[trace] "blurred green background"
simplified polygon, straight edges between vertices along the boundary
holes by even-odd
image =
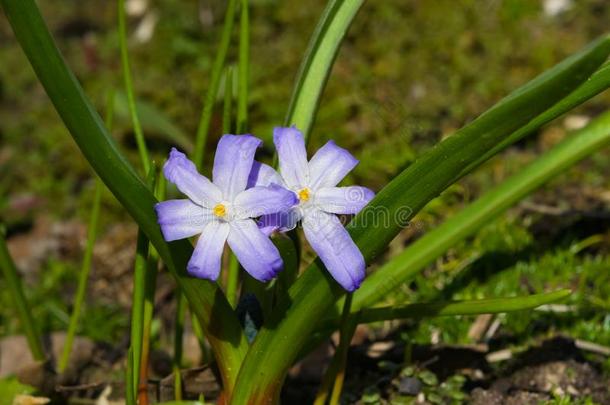
[[[312,152],[329,139],[350,150],[362,161],[352,175],[354,182],[378,190],[422,152],[478,115],[506,94],[609,30],[610,6],[605,0],[556,1],[521,0],[453,1],[384,0],[367,2],[347,35],[328,84],[309,146]],[[562,313],[534,311],[500,316],[501,332],[514,345],[525,345],[546,336],[561,334],[610,346],[610,151],[602,150],[553,181],[467,241],[454,248],[388,301],[476,298],[502,296],[568,287],[575,290]],[[5,19],[0,16],[0,217],[7,225],[12,251],[25,277],[36,316],[45,331],[65,330],[93,194],[93,175],[54,110],[14,38]],[[174,144],[188,151],[195,133],[224,14],[223,1],[130,0],[130,51],[135,87],[148,146],[159,163]],[[271,157],[271,129],[283,122],[297,69],[324,2],[251,0],[250,132],[267,141],[261,157]],[[114,138],[137,166],[137,151],[122,90],[115,3],[96,0],[39,0],[39,4],[62,52],[98,109],[103,114],[110,89],[116,91]],[[127,333],[131,260],[136,230],[117,202],[108,193],[104,194],[100,242],[96,249],[90,295],[80,333],[98,340],[113,342]],[[508,149],[459,182],[426,207],[388,249],[385,259],[554,145],[570,131],[610,106],[610,94],[605,93]],[[418,343],[469,343],[470,318],[428,320],[406,332]],[[0,288],[0,337],[20,332],[6,291]],[[207,147],[210,153],[221,134],[221,107],[218,102]],[[228,62],[235,63],[237,47],[231,46]],[[208,171],[212,155],[206,154]]]

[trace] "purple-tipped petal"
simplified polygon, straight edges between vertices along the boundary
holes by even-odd
[[[345,149],[338,146],[331,140],[319,149],[312,158],[309,163],[309,167],[311,179],[311,186],[314,190],[319,188],[328,187],[334,187],[358,164],[358,160]]]
[[[258,224],[259,229],[267,236],[271,235],[274,231],[282,232],[286,232],[294,229],[301,218],[300,210],[295,208],[289,210],[266,215],[263,216],[259,219]]]
[[[279,159],[280,174],[290,188],[301,188],[309,185],[309,169],[307,161],[307,155],[303,135],[296,127],[275,127],[273,137]]]
[[[231,221],[231,230],[228,237],[228,243],[233,252],[244,269],[253,277],[262,282],[270,281],[283,267],[283,263],[278,250],[268,237],[263,234],[252,219]]]
[[[277,172],[277,171],[270,166],[266,164],[254,161],[248,180],[247,189],[256,186],[268,186],[272,184],[282,185],[283,187],[284,183],[281,177]]]
[[[173,147],[163,169],[166,179],[175,184],[181,192],[197,204],[211,208],[217,203],[222,200],[222,194],[219,188],[213,184],[205,177],[198,173],[194,164],[185,155]]]
[[[187,269],[188,273],[196,277],[212,280],[216,280],[220,272],[222,255],[225,243],[230,230],[230,227],[228,223],[214,220],[207,224],[198,240],[192,256],[187,265]]]
[[[255,137],[250,135],[223,135],[218,144],[214,161],[213,172],[213,181],[222,191],[225,200],[232,201],[238,193],[246,189],[250,173],[253,165],[256,149],[262,145],[262,141]]]
[[[234,208],[237,214],[237,218],[241,219],[258,217],[262,215],[270,214],[286,210],[298,203],[298,200],[294,192],[290,191],[279,185],[273,184],[269,187],[257,186],[243,191],[236,196],[234,202]]]
[[[213,214],[208,209],[198,205],[187,199],[171,200],[161,202],[155,205],[155,209],[160,227],[165,240],[169,242],[190,237],[202,232],[206,224],[213,219]]]
[[[349,186],[347,187],[326,187],[317,190],[315,194],[315,207],[325,212],[337,214],[356,214],[362,210],[374,196],[374,192],[366,187],[356,186]]]
[[[347,291],[353,291],[359,287],[365,275],[365,262],[362,254],[351,238],[349,234],[335,215],[316,210],[311,210],[304,217],[302,223],[305,236],[315,252],[317,253],[327,269],[338,283]]]

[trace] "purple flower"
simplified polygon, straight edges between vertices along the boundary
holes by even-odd
[[[359,162],[346,150],[337,146],[332,140],[327,143],[308,161],[302,133],[294,127],[288,128],[280,127],[274,129],[274,141],[279,157],[280,175],[267,165],[255,162],[249,181],[251,185],[262,186],[281,185],[293,191],[298,199],[298,204],[289,210],[262,216],[259,225],[267,235],[276,230],[285,231],[292,229],[301,220],[305,236],[335,280],[348,291],[357,290],[365,275],[365,262],[361,253],[340,221],[336,214],[357,214],[373,197],[375,193],[364,187],[355,186],[345,187],[335,187]]]
[[[187,266],[188,272],[197,277],[216,280],[220,272],[222,252],[226,241],[245,270],[258,280],[267,281],[274,277],[283,265],[279,252],[269,238],[258,228],[254,218],[287,209],[297,203],[294,194],[277,185],[246,187],[253,164],[255,151],[263,143],[258,139],[249,135],[224,135],[219,141],[215,157],[213,171],[213,183],[198,173],[195,166],[184,154],[173,148],[163,169],[165,177],[180,189],[189,199],[171,200],[158,203],[155,207],[162,233],[166,241],[173,241],[201,234]]]

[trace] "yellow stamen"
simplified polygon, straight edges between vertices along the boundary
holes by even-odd
[[[224,217],[226,214],[226,207],[222,204],[217,204],[213,209],[213,213],[218,217]]]
[[[310,198],[310,190],[307,188],[302,188],[298,193],[298,197],[300,201],[305,202],[309,200]]]

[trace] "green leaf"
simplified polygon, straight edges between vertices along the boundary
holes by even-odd
[[[482,299],[474,300],[425,303],[417,303],[401,306],[396,306],[373,308],[367,308],[352,312],[352,316],[360,323],[369,323],[389,320],[404,319],[418,319],[432,317],[466,315],[491,314],[519,311],[531,309],[566,298],[571,294],[570,290],[563,289],[548,293],[544,293],[525,296],[505,298]],[[333,329],[340,323],[338,319],[326,321],[321,327],[323,331]]]
[[[322,93],[330,74],[341,43],[351,23],[365,0],[331,0],[326,7],[314,31],[304,58],[299,70],[295,87],[291,99],[285,123],[286,126],[294,125],[301,130],[307,139],[313,125]]]
[[[72,136],[86,158],[106,185],[135,220],[154,246],[182,289],[198,318],[215,353],[225,388],[230,391],[235,382],[240,365],[248,348],[247,342],[235,315],[216,283],[189,277],[186,271],[186,265],[192,253],[192,247],[188,241],[179,241],[169,244],[164,241],[157,223],[154,208],[157,201],[119,150],[73,74],[69,69],[55,45],[43,19],[33,0],[0,0],[1,4],[17,38],[43,86]]]
[[[9,405],[13,404],[13,399],[18,395],[28,395],[33,394],[36,390],[34,387],[20,383],[17,378],[11,377],[7,377],[9,378],[0,379],[0,405]]]
[[[472,234],[520,200],[557,175],[587,156],[610,144],[610,113],[604,113],[584,128],[572,134],[536,160],[517,173],[486,193],[466,208],[420,238],[368,277],[354,296],[354,308],[358,309],[373,305],[385,297],[391,291],[410,279],[454,245]]]
[[[478,159],[467,167],[460,173],[459,177],[463,176],[495,154],[521,139],[525,136],[533,132],[545,124],[586,101],[610,87],[610,61],[608,61],[586,81],[568,96],[534,119],[529,123],[513,133],[507,138],[485,153]]]
[[[368,261],[379,255],[413,215],[455,181],[455,173],[459,173],[524,125],[566,96],[587,79],[606,59],[610,50],[610,38],[603,37],[582,51],[559,64],[514,92],[471,123],[444,140],[425,153],[377,194],[374,199],[348,226],[352,237]],[[231,404],[256,404],[275,396],[288,368],[306,342],[317,321],[324,316],[344,293],[326,272],[317,259],[289,290],[289,297],[279,302],[270,320],[260,331],[242,366]],[[386,224],[378,225],[385,217],[391,220]],[[264,361],[264,369],[259,368]]]

